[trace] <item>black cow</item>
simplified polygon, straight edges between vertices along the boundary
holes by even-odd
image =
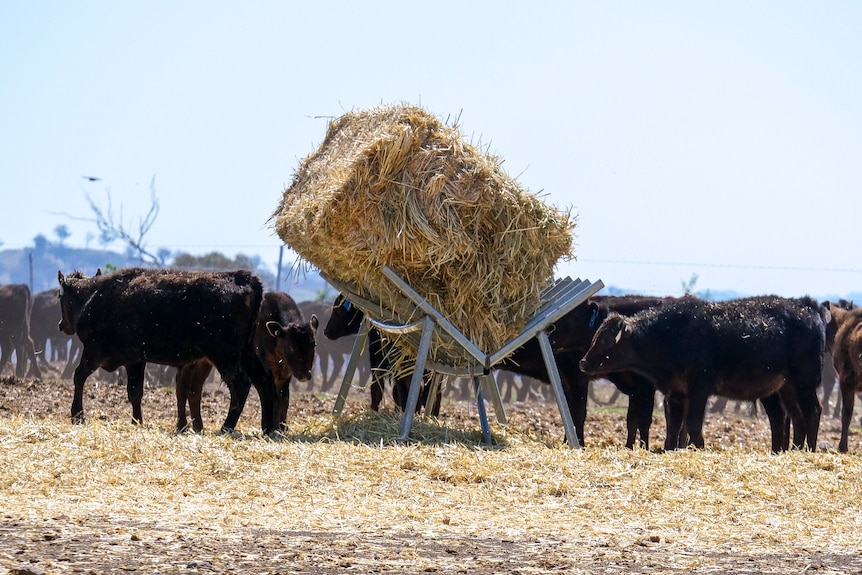
[[[549,338],[560,375],[562,385],[580,444],[584,446],[584,426],[586,417],[590,377],[579,370],[578,363],[589,348],[594,334],[606,316],[613,311],[629,315],[645,309],[661,305],[673,299],[631,295],[623,296],[594,296],[589,302],[577,307],[557,321],[549,330]],[[606,375],[618,388],[629,396],[627,419],[627,447],[633,447],[639,433],[641,443],[648,449],[650,428],[655,395],[655,386],[643,376],[629,372],[620,372]],[[502,362],[493,367],[497,370],[504,370],[536,379],[549,385],[550,381],[537,339],[531,339]],[[340,296],[335,301],[333,314],[337,319],[324,330],[329,338],[358,332],[363,316],[361,312]],[[393,396],[401,407],[406,404],[406,392],[410,378],[393,384]],[[382,382],[375,387],[372,383],[372,407],[378,405],[383,392]],[[375,350],[373,328],[369,333],[370,355],[378,354],[385,357],[385,353]]]
[[[372,410],[377,411],[383,397],[385,376],[388,374],[392,375],[392,396],[396,405],[403,411],[406,406],[412,372],[400,372],[393,375],[393,366],[396,362],[391,360],[400,353],[391,342],[380,334],[379,330],[372,326],[369,330],[367,343],[372,377],[370,389]],[[325,336],[332,340],[359,333],[364,316],[363,312],[353,305],[340,294],[333,303],[331,315],[324,329]],[[417,406],[417,412],[426,404],[430,386],[424,383]],[[439,414],[442,393],[439,388],[430,413],[437,418]]]
[[[581,372],[577,364],[589,348],[596,330],[610,313],[629,315],[664,304],[674,299],[632,295],[619,296],[595,296],[586,303],[575,308],[556,322],[549,330],[549,338],[560,375],[562,385],[580,444],[584,446],[584,426],[587,414],[589,382],[596,378]],[[633,448],[639,434],[643,447],[649,449],[649,435],[655,398],[655,387],[649,380],[638,374],[630,372],[614,372],[602,375],[629,397],[627,413],[627,432],[626,447]],[[537,339],[532,339],[495,367],[535,378],[546,384],[550,382]]]
[[[277,429],[275,387],[272,378],[262,366],[253,345],[256,322],[263,295],[261,281],[249,271],[221,272],[200,272],[131,268],[104,275],[99,272],[92,278],[75,271],[66,277],[58,270],[62,316],[59,327],[66,334],[78,334],[83,346],[81,358],[74,374],[74,395],[71,411],[73,422],[83,422],[83,389],[85,381],[99,366],[111,372],[124,365],[128,373],[127,390],[135,421],[142,422],[141,405],[145,366],[149,362],[179,367],[205,357],[214,364],[230,388],[230,408],[222,428],[230,430],[235,427],[246,401],[251,384],[256,387],[261,401],[261,428],[267,434]]]
[[[258,358],[274,381],[277,402],[276,413],[278,428],[284,431],[289,405],[289,385],[292,378],[302,381],[310,381],[315,357],[315,341],[319,320],[315,314],[306,323],[299,309],[291,296],[281,292],[267,292],[264,296],[257,319],[254,337],[254,348]],[[202,358],[179,369],[176,375],[176,389],[178,413],[177,430],[182,431],[187,428],[186,411],[187,401],[192,419],[192,428],[197,432],[202,431],[201,402],[202,388],[213,367],[209,359]]]
[[[315,381],[311,379],[306,387],[306,391],[311,391],[316,388],[322,392],[330,392],[337,389],[342,380],[341,376],[344,370],[347,360],[352,351],[355,337],[342,337],[335,340],[331,340],[323,335],[323,330],[319,330],[316,342],[316,362],[321,376],[319,386],[315,386]],[[296,303],[305,318],[316,314],[321,325],[327,324],[332,311],[332,304],[324,301],[306,301]],[[360,384],[364,386],[370,383],[370,372],[364,363],[357,368],[357,374]]]
[[[596,376],[619,371],[631,371],[649,379],[666,397],[668,421],[665,449],[676,449],[680,444],[680,431],[685,420],[692,445],[703,448],[702,426],[707,399],[714,394],[742,400],[761,399],[770,421],[772,432],[772,450],[777,451],[786,447],[788,434],[787,411],[794,423],[794,445],[801,448],[806,440],[810,449],[815,449],[821,409],[817,394],[824,354],[825,326],[818,303],[810,298],[788,299],[771,295],[720,302],[707,302],[690,296],[628,317],[611,314],[595,334],[592,345],[580,362],[581,371]]]
[[[56,328],[61,317],[60,302],[56,288],[39,292],[33,296],[30,317],[30,333],[37,356],[42,366],[50,370],[54,369],[49,361],[67,361],[69,344],[73,338],[61,332]],[[50,355],[47,353],[50,342]]]
[[[0,286],[0,374],[10,359],[13,349],[16,353],[17,361],[15,373],[16,377],[24,377],[28,359],[32,362],[27,376],[40,378],[41,374],[35,354],[30,332],[31,291],[26,284],[9,284]]]

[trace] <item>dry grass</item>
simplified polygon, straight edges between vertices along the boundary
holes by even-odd
[[[413,443],[394,443],[399,420],[393,412],[367,413],[352,399],[347,416],[338,422],[325,414],[333,399],[298,399],[290,414],[290,434],[276,441],[262,438],[254,427],[255,416],[243,420],[249,434],[174,434],[169,394],[150,389],[145,404],[146,425],[127,424],[128,406],[119,403],[100,416],[97,397],[88,398],[91,422],[72,426],[66,413],[2,416],[0,435],[0,568],[37,560],[43,573],[94,568],[96,572],[417,572],[431,570],[480,573],[596,570],[676,573],[721,571],[795,573],[818,566],[821,572],[858,572],[861,543],[862,457],[833,452],[769,454],[764,421],[757,421],[758,437],[745,442],[723,440],[723,425],[712,416],[709,449],[662,454],[621,448],[620,412],[592,410],[587,430],[592,445],[578,452],[559,445],[560,428],[528,430],[532,409],[513,409],[518,425],[494,429],[498,446],[483,447],[477,425],[465,424],[461,406],[445,404],[442,421],[417,420]],[[90,392],[122,395],[115,384],[89,388]],[[67,384],[58,384],[66,408]],[[217,416],[204,412],[210,430]],[[43,383],[47,396],[56,386]],[[2,391],[22,390],[18,384]],[[163,411],[152,408],[157,399]]]
[[[449,126],[417,106],[387,106],[351,112],[332,122],[322,146],[301,162],[273,217],[278,235],[303,258],[337,280],[358,284],[361,294],[391,307],[399,293],[380,272],[380,266],[389,265],[482,349],[494,352],[504,341],[520,333],[529,313],[538,308],[540,292],[547,286],[559,258],[572,256],[574,221],[570,213],[545,204],[502,171],[500,159],[487,154],[465,141],[455,126]]]
[[[645,544],[684,555],[693,567],[701,553],[730,552],[739,554],[794,553],[807,549],[840,554],[862,548],[862,520],[857,509],[862,497],[862,459],[830,452],[769,455],[762,446],[662,454],[606,448],[573,451],[522,435],[503,435],[506,448],[486,449],[472,442],[446,443],[437,438],[404,445],[382,444],[366,426],[339,428],[326,418],[306,424],[299,435],[273,442],[255,436],[173,435],[167,426],[99,422],[77,427],[65,422],[14,417],[0,427],[0,504],[6,519],[85,524],[98,517],[127,527],[130,534],[145,526],[170,525],[179,530],[204,526],[218,536],[243,528],[420,536],[425,538],[474,537],[526,540],[548,537],[614,548]],[[342,440],[327,439],[337,430]]]

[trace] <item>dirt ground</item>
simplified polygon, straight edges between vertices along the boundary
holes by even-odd
[[[52,573],[176,573],[199,574],[242,573],[414,573],[444,572],[477,574],[506,573],[767,573],[862,573],[862,556],[818,553],[748,555],[720,549],[711,554],[661,554],[663,540],[648,537],[624,548],[588,541],[554,539],[510,540],[498,538],[418,537],[381,533],[295,532],[256,529],[210,530],[205,526],[179,533],[159,525],[119,525],[110,517],[74,527],[60,515],[48,523],[0,512],[0,574],[37,575]],[[72,382],[49,379],[38,381],[5,377],[0,378],[0,420],[22,414],[36,419],[69,418]],[[768,446],[768,428],[764,417],[751,416],[746,405],[737,413],[732,402],[724,414],[710,414],[705,431],[709,442]],[[84,403],[88,420],[114,420],[131,417],[124,386],[106,380],[90,380],[86,388]],[[534,400],[506,404],[510,425],[547,437],[563,436],[555,403]],[[590,446],[620,447],[625,442],[624,397],[619,404],[606,406],[591,404],[586,430]],[[331,394],[305,390],[293,393],[289,417],[292,422],[330,412],[334,401]],[[170,426],[177,410],[172,388],[147,388],[143,405],[145,418]],[[205,391],[203,410],[207,429],[216,429],[226,413],[228,399],[224,384],[210,382]],[[475,427],[475,414],[470,403],[450,398],[445,401],[440,415],[451,426]],[[250,433],[258,427],[257,397],[250,397],[239,426]],[[824,416],[820,442],[826,447],[837,445],[838,422]],[[348,412],[366,408],[367,396],[355,394],[348,401]],[[663,422],[657,412],[652,434],[653,446],[661,445]],[[603,403],[612,395],[612,387],[598,384],[594,396]]]

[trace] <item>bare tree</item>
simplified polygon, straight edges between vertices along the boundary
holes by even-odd
[[[100,241],[106,245],[114,241],[119,240],[125,243],[128,249],[143,265],[164,266],[170,254],[170,250],[160,249],[154,253],[147,248],[145,237],[155,222],[159,212],[159,203],[155,191],[155,174],[150,181],[151,205],[145,216],[139,219],[136,230],[131,228],[123,221],[123,210],[121,205],[116,216],[114,212],[110,190],[107,190],[107,207],[103,208],[95,202],[89,194],[85,192],[86,197],[95,218],[72,218],[95,222],[100,234]]]

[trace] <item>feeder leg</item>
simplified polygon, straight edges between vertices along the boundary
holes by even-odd
[[[429,316],[425,316],[420,343],[418,348],[416,360],[409,390],[403,418],[400,439],[405,440],[409,437],[424,377],[424,373],[426,361],[430,348],[434,325],[433,319]]]
[[[537,336],[540,346],[554,395],[560,412],[568,443],[571,448],[581,448],[576,432],[562,385],[559,373],[547,333],[543,330]]]
[[[495,409],[496,418],[498,423],[503,425],[507,424],[507,419],[499,389],[499,388],[493,376],[489,374],[483,377],[485,383],[486,389],[489,393],[493,405]]]
[[[491,436],[490,427],[488,420],[484,402],[484,398],[481,389],[481,381],[479,376],[473,376],[473,383],[481,429],[484,443],[488,445],[492,445],[493,441]]]
[[[436,403],[436,397],[441,384],[442,374],[438,372],[432,372],[431,380],[430,380],[428,388],[428,395],[425,404],[425,414],[431,414],[435,403]]]
[[[358,335],[354,343],[353,348],[335,404],[332,414],[339,417],[342,411],[360,359],[368,339],[369,325],[367,317],[363,321]]]

